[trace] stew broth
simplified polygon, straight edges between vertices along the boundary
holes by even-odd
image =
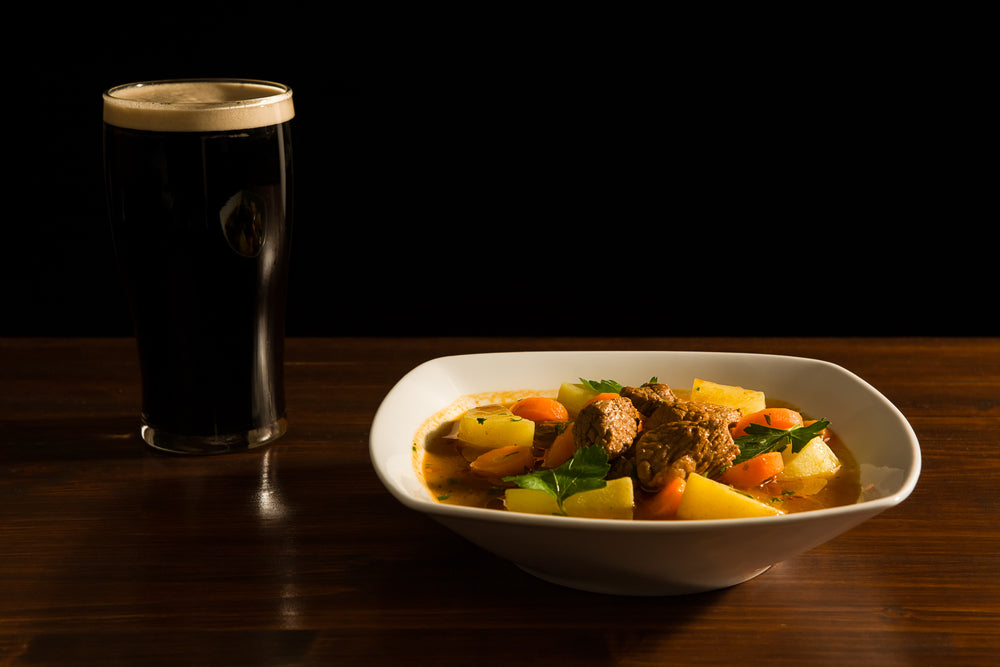
[[[421,432],[426,433],[422,458],[416,462],[425,484],[436,501],[445,504],[501,510],[505,510],[504,492],[514,484],[482,477],[471,470],[469,464],[482,451],[465,445],[454,437],[457,418],[433,420]],[[738,489],[765,503],[774,504],[787,514],[852,504],[859,500],[860,492],[859,466],[848,448],[831,427],[826,432],[827,444],[841,462],[840,468],[830,476],[785,480],[772,480],[752,489]],[[644,519],[644,504],[650,495],[636,486],[634,519]],[[768,399],[768,407],[795,407],[788,403]],[[497,402],[509,407],[515,400]]]

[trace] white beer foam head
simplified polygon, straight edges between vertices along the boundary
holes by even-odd
[[[167,132],[221,131],[247,129],[281,123],[290,120],[294,115],[291,89],[281,84],[263,81],[234,79],[193,79],[143,82],[114,87],[104,93],[104,121],[109,124],[131,129]]]

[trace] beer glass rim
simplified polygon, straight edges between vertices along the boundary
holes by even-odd
[[[285,122],[293,117],[292,89],[287,85],[269,80],[245,78],[179,78],[175,79],[154,79],[117,85],[104,91],[104,121],[109,124],[132,129],[159,131],[201,131],[247,129]],[[126,91],[136,91],[161,87],[201,86],[208,83],[217,90],[241,91],[237,94],[210,99],[179,99],[159,100],[122,94]]]

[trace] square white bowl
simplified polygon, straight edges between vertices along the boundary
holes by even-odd
[[[920,448],[912,428],[899,410],[872,386],[844,368],[825,361],[790,356],[738,353],[670,351],[499,352],[441,357],[416,366],[389,391],[376,413],[370,432],[370,457],[381,482],[403,505],[427,515],[476,544],[544,580],[581,590],[624,595],[677,595],[723,588],[747,581],[775,564],[815,547],[905,500],[916,486],[921,466]],[[429,418],[468,395],[526,390],[554,392],[563,382],[577,382],[579,378],[614,380],[626,385],[638,385],[652,378],[676,388],[689,388],[695,377],[764,391],[767,396],[791,402],[815,418],[826,418],[859,463],[863,496],[853,505],[772,517],[705,521],[661,521],[590,519],[534,515],[440,504],[424,485],[418,471],[424,444],[420,428]]]

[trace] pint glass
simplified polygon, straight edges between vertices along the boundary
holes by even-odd
[[[207,454],[241,450],[269,443],[285,433],[286,419],[283,367],[285,307],[293,201],[291,126],[294,111],[290,88],[265,81],[200,79],[145,82],[114,87],[104,93],[104,158],[108,204],[114,243],[130,306],[139,355],[142,395],[139,430],[147,445],[170,453]]]

